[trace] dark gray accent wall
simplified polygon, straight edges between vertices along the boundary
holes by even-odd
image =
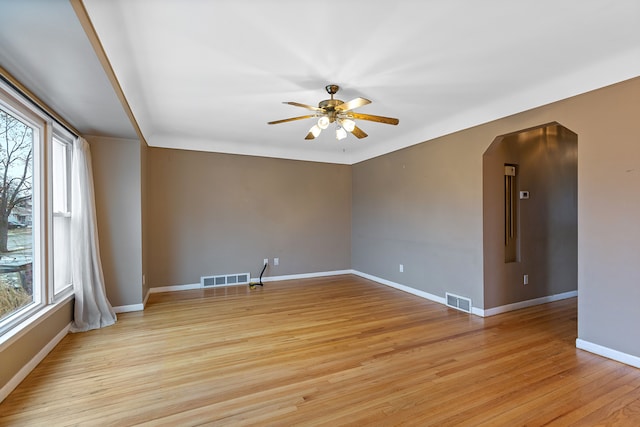
[[[484,286],[485,309],[577,290],[577,164],[578,154],[577,135],[559,124],[550,124],[496,138],[483,156]],[[506,164],[517,166],[516,191],[528,191],[529,199],[515,198],[515,238],[519,247],[517,259],[512,262],[505,262],[505,199],[504,168]],[[528,275],[528,284],[524,284],[524,274]]]
[[[168,149],[150,148],[148,154],[148,182],[149,286],[154,287],[200,283],[201,276],[250,272],[253,278],[259,276],[264,258],[280,258],[279,266],[269,265],[264,277],[342,270],[351,268],[351,168],[346,165],[340,165]]]

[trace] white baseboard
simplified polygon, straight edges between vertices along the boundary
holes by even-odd
[[[143,299],[142,306],[143,304],[143,311],[145,307],[146,309],[146,305],[150,296],[151,292],[152,291],[148,288],[144,298]]]
[[[615,350],[578,338],[576,341],[576,348],[587,351],[622,363],[638,368],[640,368],[640,357],[632,355]]]
[[[383,284],[408,293],[436,302],[442,304],[446,304],[446,301],[444,297],[440,297],[430,293],[423,291],[404,285],[384,279],[365,273],[355,270],[351,270],[352,274]]]
[[[169,292],[189,290],[200,289],[202,288],[201,283],[197,283],[193,284],[175,285],[160,287],[150,287],[148,293],[156,293]]]
[[[263,283],[292,280],[333,276],[349,274],[353,274],[394,288],[441,304],[446,305],[446,299],[442,297],[398,283],[394,282],[352,269],[343,270],[297,274],[278,276],[269,276],[261,278]],[[473,306],[471,313],[482,317],[486,317],[537,305],[574,297],[578,295],[577,290],[565,293],[548,296],[506,305],[485,310]],[[114,307],[116,313],[123,312],[144,310],[147,301],[151,293],[169,292],[199,289],[203,289],[200,283],[191,284],[176,285],[161,287],[153,287],[149,288],[144,300],[143,304],[139,304],[127,306]],[[250,279],[250,283],[254,284],[259,282],[259,277]]]
[[[523,301],[483,310],[476,309],[483,314],[477,314],[483,317],[487,317],[503,313],[520,309],[552,302],[575,297],[579,295],[577,291],[571,291],[563,293],[547,296],[525,301]]]
[[[539,298],[507,305],[486,310],[472,306],[471,313],[482,317],[486,317],[510,311],[560,300],[574,297],[578,295],[577,291],[568,292]],[[446,299],[442,297],[404,285],[354,270],[350,270],[352,274],[398,289],[412,294],[441,304],[446,305]]]
[[[316,272],[278,276],[271,276],[263,277],[262,280],[265,283],[270,282],[292,280],[296,280],[310,278],[324,277],[349,274],[353,274],[353,270],[339,270],[337,271]],[[151,287],[148,291],[143,305],[146,305],[146,302],[150,293],[172,292],[199,289],[204,289],[200,283],[196,283],[194,284],[175,285],[160,287]],[[259,283],[259,277],[249,279],[251,284]],[[243,286],[241,285],[233,284],[228,286]]]
[[[113,307],[115,313],[123,313],[128,312],[143,311],[144,309],[144,304],[140,303],[142,304],[137,304],[121,306],[117,306]]]
[[[472,307],[472,312],[471,310],[472,314],[482,317],[485,317],[484,310],[476,307]]]
[[[72,324],[70,323],[64,328],[48,343],[27,363],[0,389],[0,402],[2,402],[29,374],[55,347],[68,333]]]
[[[262,281],[266,283],[267,282],[294,280],[323,277],[334,276],[339,275],[352,274],[354,270],[340,270],[336,271],[318,272],[298,274],[278,276],[273,276],[263,277]],[[257,278],[251,278],[251,283],[259,283],[259,277]]]

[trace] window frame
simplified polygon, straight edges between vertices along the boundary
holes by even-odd
[[[61,128],[61,127],[54,124],[53,136],[51,143],[52,147],[50,151],[52,154],[50,155],[52,164],[50,166],[51,171],[54,172],[55,166],[53,163],[54,159],[53,153],[55,144],[59,144],[63,146],[65,151],[64,158],[66,175],[65,180],[66,187],[65,190],[65,211],[57,211],[52,201],[52,214],[57,215],[70,216],[71,212],[71,182],[70,171],[72,151],[73,137]],[[53,186],[54,180],[52,176],[51,183]],[[52,187],[51,192],[53,198],[54,193]]]
[[[0,351],[18,337],[41,321],[45,315],[73,298],[73,286],[64,288],[64,292],[54,295],[52,279],[52,229],[51,150],[54,131],[69,137],[69,133],[60,126],[46,113],[34,104],[7,81],[0,79],[0,107],[32,128],[34,132],[33,144],[32,175],[32,302],[16,311],[0,321]]]
[[[50,242],[48,254],[49,262],[49,277],[48,284],[49,302],[53,303],[66,298],[69,294],[73,293],[73,284],[70,280],[66,285],[56,292],[55,273],[55,263],[54,238],[55,228],[53,222],[56,217],[71,218],[71,172],[72,150],[74,136],[60,126],[54,123],[52,136],[48,142],[50,147],[49,166],[49,172],[47,175],[50,179],[48,187],[48,196],[50,209],[49,222],[49,242]],[[62,144],[65,148],[65,165],[66,179],[65,200],[66,208],[64,212],[55,210],[53,199],[53,172],[55,169],[53,158],[54,144]]]

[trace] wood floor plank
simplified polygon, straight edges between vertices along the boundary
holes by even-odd
[[[640,370],[574,348],[577,328],[577,300],[570,299],[485,318],[470,315],[358,277],[349,275],[266,284],[264,288],[235,287],[153,294],[144,312],[120,314],[116,325],[96,331],[68,335],[0,406],[0,425],[92,426],[289,425],[456,425],[640,425]]]

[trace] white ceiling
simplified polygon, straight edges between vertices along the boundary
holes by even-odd
[[[636,0],[484,0],[390,1],[364,0],[311,2],[304,0],[83,0],[85,8],[148,145],[155,146],[351,164],[407,146],[640,75],[640,3]],[[121,108],[113,108],[115,97],[104,74],[96,68],[100,66],[78,21],[66,0],[0,0],[3,16],[11,5],[22,21],[0,17],[0,63],[32,89],[81,130],[104,135],[136,137]],[[346,101],[360,95],[374,102],[356,111],[399,118],[399,126],[360,121],[358,125],[370,136],[360,141],[351,136],[339,142],[327,131],[314,141],[303,140],[314,120],[310,119],[269,126],[266,122],[310,113],[306,110],[281,103],[288,100],[313,105],[328,97],[323,87],[331,82],[342,86],[337,98]],[[51,62],[60,48],[77,57],[65,66],[67,74],[51,76],[51,69],[37,65],[47,44],[57,43],[46,52]],[[104,111],[88,109],[92,102],[102,106]],[[63,26],[51,23],[52,17],[67,22]],[[30,37],[16,36],[11,31],[26,33]],[[23,52],[31,48],[37,53],[30,55]]]
[[[97,57],[68,0],[0,0],[0,64],[25,86],[84,134],[109,136],[121,138],[137,138],[136,133],[114,91]]]

